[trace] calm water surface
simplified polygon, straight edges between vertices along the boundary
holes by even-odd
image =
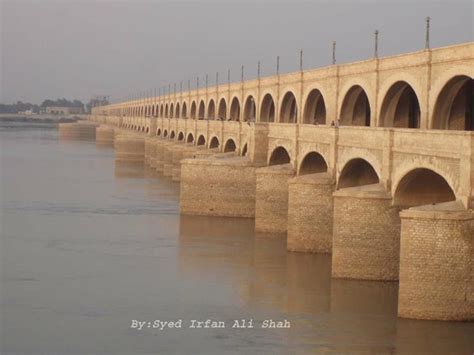
[[[419,321],[396,318],[398,284],[394,283],[331,280],[330,256],[286,252],[285,239],[254,234],[253,220],[179,216],[179,185],[143,169],[115,165],[113,149],[99,149],[91,142],[60,142],[54,126],[0,123],[0,209],[0,268],[1,275],[0,354],[296,354],[319,353],[428,354],[472,354],[474,350],[474,324]],[[159,330],[145,327],[141,332],[131,328],[132,320],[151,321],[183,319],[183,328]],[[226,322],[226,329],[189,329],[191,319],[200,320],[212,319]],[[259,323],[266,319],[291,321],[291,329],[261,329]],[[254,329],[231,329],[234,319],[254,319]]]

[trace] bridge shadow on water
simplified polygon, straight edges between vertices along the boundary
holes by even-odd
[[[287,252],[285,235],[255,234],[254,219],[229,218],[181,215],[179,225],[179,265],[181,273],[191,278],[199,279],[209,274],[219,280],[238,288],[239,301],[243,307],[286,318],[292,321],[292,327],[284,333],[289,343],[303,345],[309,351],[332,351],[348,353],[358,352],[385,353],[468,353],[474,343],[466,336],[465,324],[402,319],[397,317],[398,282],[363,281],[331,278],[331,254]]]

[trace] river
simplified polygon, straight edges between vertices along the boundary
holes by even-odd
[[[282,237],[254,234],[253,220],[183,216],[179,215],[179,185],[147,169],[115,165],[113,148],[99,148],[92,142],[59,141],[54,124],[2,122],[0,126],[0,302],[0,354],[281,354],[344,353],[403,354],[472,354],[474,350],[474,323],[420,321],[397,318],[397,300],[398,284],[394,282],[371,282],[331,279],[331,256],[288,252]],[[265,320],[288,328],[262,328]],[[252,324],[254,328],[232,328],[237,319],[239,325]],[[225,324],[225,328],[204,328],[208,326]],[[158,320],[168,323],[162,328]]]

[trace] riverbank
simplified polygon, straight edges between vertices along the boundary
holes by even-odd
[[[56,115],[38,114],[32,115],[16,114],[12,114],[0,114],[0,121],[5,122],[23,122],[46,123],[58,123],[75,122],[80,120],[85,119],[86,115]]]

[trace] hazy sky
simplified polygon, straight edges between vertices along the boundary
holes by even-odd
[[[297,70],[299,61],[299,50],[304,49],[304,68],[328,65],[331,59],[331,42],[337,40],[337,62],[342,63],[372,57],[374,28],[380,31],[379,52],[382,56],[423,49],[425,17],[431,15],[431,46],[435,47],[470,41],[473,36],[473,1],[393,1],[384,0],[362,1],[357,0],[335,1],[198,1],[99,1],[1,0],[1,43],[0,102],[9,102],[20,100],[39,103],[46,98],[76,98],[86,101],[93,95],[100,94],[116,99],[149,89],[183,81],[186,88],[188,78],[194,87],[198,75],[203,87],[206,73],[209,73],[209,84],[214,83],[216,70],[220,73],[221,82],[226,81],[227,69],[231,68],[232,80],[240,79],[240,65],[245,65],[245,78],[256,77],[257,60],[262,61],[262,76],[275,73],[275,57],[281,55],[281,72]]]

